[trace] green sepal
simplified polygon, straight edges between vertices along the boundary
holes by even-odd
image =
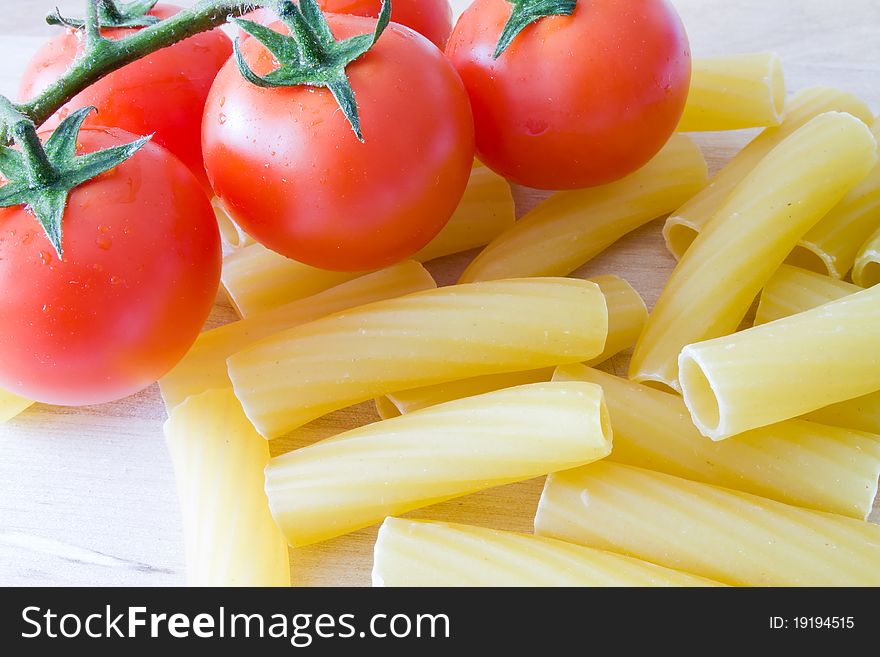
[[[266,88],[292,87],[302,85],[327,88],[333,95],[359,140],[364,142],[355,95],[345,71],[348,65],[362,56],[373,47],[390,22],[392,0],[384,0],[373,34],[358,35],[342,41],[336,41],[316,0],[300,0],[299,5],[286,1],[279,4],[279,18],[289,27],[290,35],[284,35],[262,25],[243,19],[232,19],[235,24],[263,44],[279,63],[279,67],[265,76],[258,76],[245,62],[237,38],[234,45],[234,58],[241,74],[249,83]]]
[[[0,146],[0,172],[8,182],[0,188],[0,208],[24,205],[35,215],[59,257],[63,257],[63,231],[62,222],[69,194],[71,190],[119,165],[136,153],[153,135],[146,136],[129,143],[82,155],[76,155],[77,138],[83,123],[95,107],[87,107],[71,113],[57,128],[43,146],[43,155],[49,166],[49,171],[43,170],[38,176],[22,152],[7,146]],[[35,130],[30,123],[29,130]]]
[[[524,28],[544,17],[553,15],[572,16],[578,0],[507,0],[513,7],[511,15],[504,28],[492,56],[497,60]]]
[[[148,13],[156,4],[158,0],[135,0],[131,2],[101,2],[98,6],[98,18],[100,27],[113,28],[127,28],[146,27],[161,22],[159,18]],[[86,23],[85,19],[63,17],[57,7],[54,12],[46,16],[46,22],[51,25],[56,25],[70,27],[77,29],[85,27]]]

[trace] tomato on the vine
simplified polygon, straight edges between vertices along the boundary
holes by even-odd
[[[132,394],[155,382],[180,360],[195,340],[212,307],[219,283],[221,256],[219,234],[211,205],[193,174],[163,147],[148,143],[129,159],[71,191],[63,217],[63,259],[58,255],[31,210],[21,205],[0,210],[0,370],[0,388],[45,403],[71,405],[102,403]],[[133,141],[134,136],[116,128],[86,128],[78,135],[77,153],[88,153]]]
[[[111,73],[77,95],[43,125],[51,130],[75,108],[93,106],[99,110],[86,121],[86,126],[105,126],[118,127],[138,135],[155,134],[154,140],[168,149],[184,162],[201,182],[206,192],[210,191],[202,162],[200,136],[201,117],[208,92],[217,73],[233,52],[231,41],[222,31],[217,29],[201,33],[150,54]],[[84,51],[83,31],[69,28],[48,41],[31,60],[23,76],[19,92],[20,99],[29,100],[54,83]],[[148,14],[164,19],[178,13],[182,8],[169,4],[157,4]],[[139,28],[103,28],[100,33],[110,39],[121,39]]]
[[[436,236],[453,213],[465,189],[473,161],[473,122],[467,95],[456,72],[440,51],[392,22],[369,51],[345,68],[353,90],[365,142],[360,142],[330,89],[303,85],[265,89],[244,79],[233,59],[220,71],[207,102],[203,126],[204,161],[214,190],[242,229],[269,248],[286,256],[325,269],[357,271],[380,268],[410,256]],[[241,42],[242,58],[257,76],[266,76],[280,65],[258,39],[250,38]],[[336,40],[372,32],[378,23],[372,19],[329,13],[327,20]],[[287,34],[284,23],[275,23],[273,30]]]
[[[496,47],[515,6],[506,0],[476,0],[458,21],[447,46],[447,54],[459,72],[470,96],[475,120],[478,157],[490,167],[514,182],[543,189],[579,188],[610,182],[635,171],[657,153],[676,128],[687,98],[691,66],[689,46],[682,22],[667,0],[578,0],[571,15],[547,15],[526,26],[496,58]]]
[[[452,11],[448,0],[393,0],[392,20],[413,30],[426,37],[440,49],[444,48],[452,30]],[[331,13],[347,14],[375,18],[379,16],[382,0],[318,0],[322,10]],[[270,24],[277,20],[273,11],[267,7],[253,12],[248,17],[257,22]]]

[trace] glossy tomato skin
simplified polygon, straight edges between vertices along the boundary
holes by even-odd
[[[110,74],[76,96],[43,126],[52,130],[71,110],[94,105],[99,111],[88,118],[85,125],[118,127],[137,135],[155,134],[154,140],[168,149],[184,162],[198,178],[206,192],[210,192],[201,157],[200,126],[205,101],[216,74],[232,53],[232,44],[228,37],[218,29],[197,35],[149,55]],[[30,99],[55,82],[82,53],[83,42],[81,32],[67,29],[47,42],[31,60],[22,78],[19,94],[21,100]],[[150,13],[164,19],[181,10],[173,5],[159,4]],[[101,34],[109,38],[121,38],[132,33],[134,29],[104,29]]]
[[[563,189],[587,187],[617,180],[645,164],[669,138],[678,123],[686,101],[692,65],[686,33],[678,15],[666,0],[594,0],[578,2],[572,16],[547,16],[525,28],[497,60],[492,55],[512,7],[506,0],[476,0],[457,22],[446,51],[461,76],[470,95],[475,120],[478,157],[497,172],[515,182],[536,188]]]
[[[448,0],[392,0],[392,21],[410,28],[426,37],[440,49],[444,49],[452,29],[452,10]],[[377,18],[381,10],[382,0],[317,0],[320,7],[326,12]],[[271,24],[277,20],[277,16],[271,9],[261,8],[248,15],[251,20],[265,24]]]
[[[473,123],[467,96],[455,71],[439,50],[409,29],[391,24],[368,54],[346,67],[357,100],[365,143],[360,143],[328,89],[301,86],[266,90],[244,81],[232,61],[221,70],[208,99],[203,125],[203,145],[206,167],[214,190],[243,229],[264,245],[286,256],[325,269],[357,271],[381,268],[414,254],[440,231],[456,208],[466,186],[473,160]],[[373,31],[375,20],[343,15],[328,15],[330,26],[338,40]],[[246,60],[257,74],[266,75],[276,64],[257,39],[247,39],[241,49]]]
[[[34,216],[21,206],[0,210],[0,372],[0,388],[49,404],[78,405],[108,402],[136,392],[156,381],[176,364],[195,340],[213,304],[219,282],[221,255],[219,234],[211,205],[189,170],[161,146],[149,143],[127,161],[71,192],[63,221],[64,258],[60,261]],[[84,129],[80,134],[81,152],[90,152],[135,140],[135,135],[115,129]]]

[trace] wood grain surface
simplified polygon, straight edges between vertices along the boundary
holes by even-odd
[[[175,585],[184,583],[182,530],[171,468],[162,434],[164,412],[156,385],[136,396],[110,405],[73,409],[37,405],[0,430],[0,585]],[[876,112],[880,107],[880,5],[874,0],[742,0],[672,0],[685,21],[695,56],[774,49],[783,59],[789,91],[816,84],[836,85],[862,95]],[[14,96],[24,64],[54,28],[46,26],[41,18],[56,5],[71,15],[82,11],[82,0],[0,0],[0,93]],[[290,551],[292,578],[295,585],[368,585],[375,527],[309,548]],[[529,531],[543,480],[533,480],[458,499],[413,513],[414,517],[459,521],[503,529]],[[629,236],[576,273],[581,276],[612,272],[626,278],[653,304],[674,263],[661,244],[658,221]],[[273,442],[273,451],[279,453],[377,418],[370,403],[325,416],[292,437]],[[699,135],[698,140],[714,171],[748,140],[750,132]],[[461,254],[428,265],[440,284],[452,283],[472,254]],[[225,299],[219,297],[209,325],[223,324],[235,317]],[[529,190],[515,190],[520,215],[544,195]],[[618,357],[607,368],[624,374],[627,357]],[[469,0],[452,0],[458,14]],[[880,520],[876,505],[873,520]]]

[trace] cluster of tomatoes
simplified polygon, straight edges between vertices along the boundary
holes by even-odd
[[[258,87],[241,77],[230,39],[220,30],[201,33],[123,67],[82,92],[43,127],[51,130],[74,108],[96,106],[79,137],[78,152],[90,152],[152,133],[155,138],[122,165],[71,191],[64,217],[64,257],[57,256],[31,212],[21,206],[0,211],[0,387],[39,401],[60,404],[99,403],[137,392],[161,377],[186,353],[210,312],[218,287],[221,262],[219,235],[209,197],[217,195],[238,223],[259,242],[286,256],[323,268],[356,271],[375,269],[402,260],[426,245],[444,226],[464,193],[474,156],[513,182],[544,189],[582,188],[621,178],[651,159],[675,129],[686,100],[690,71],[688,43],[681,22],[666,0],[579,0],[570,15],[551,15],[529,24],[498,57],[495,50],[516,1],[476,0],[454,26],[448,0],[393,0],[392,23],[368,52],[345,68],[357,103],[364,140],[359,140],[329,89],[304,85],[281,88]],[[83,51],[83,34],[70,28],[44,45],[25,73],[20,93],[27,100],[55,82]],[[381,0],[320,0],[336,40],[373,32]],[[241,34],[240,55],[256,75],[266,75],[279,64],[259,39]],[[285,34],[289,27],[262,10],[249,17]],[[181,8],[159,4],[150,13],[164,19]],[[136,28],[102,29],[107,38],[121,38]]]

